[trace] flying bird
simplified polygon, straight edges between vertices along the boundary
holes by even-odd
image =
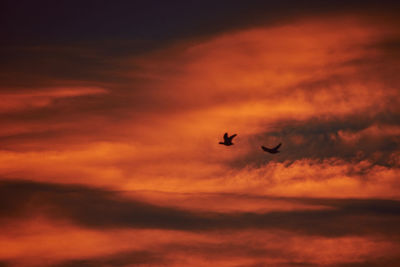
[[[232,140],[236,135],[237,137],[237,134],[233,134],[232,136],[228,136],[228,133],[225,133],[223,137],[224,138],[224,142],[220,142],[218,143],[226,146],[230,146],[233,145]]]
[[[260,147],[265,151],[273,154],[281,152],[277,150],[280,148],[281,144],[280,142],[276,147],[272,148],[268,148],[263,146]]]

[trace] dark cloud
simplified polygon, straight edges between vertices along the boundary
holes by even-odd
[[[263,165],[270,160],[281,162],[286,161],[293,161],[305,158],[321,160],[334,157],[334,158],[352,161],[370,160],[374,164],[378,164],[384,166],[393,166],[392,159],[392,154],[400,150],[400,140],[395,133],[385,133],[385,127],[399,127],[400,125],[397,120],[398,114],[390,113],[386,112],[372,115],[364,114],[354,114],[344,117],[311,118],[311,119],[299,121],[295,120],[283,120],[268,126],[266,132],[257,134],[249,137],[249,143],[256,147],[260,145],[273,146],[279,142],[283,143],[280,154],[274,155],[274,157],[263,157],[264,152],[257,148],[249,154],[241,158],[233,160],[230,165],[236,168],[241,168],[248,165],[257,166]],[[355,136],[354,140],[349,141],[345,139],[344,134],[353,135]],[[375,130],[379,132],[371,132]]]
[[[189,227],[201,228],[202,221],[209,221],[204,218],[198,217],[190,212],[183,211],[172,208],[157,206],[138,201],[120,198],[114,193],[101,190],[95,190],[82,186],[65,186],[41,183],[25,182],[4,182],[0,189],[2,193],[0,215],[4,218],[12,216],[23,216],[27,214],[43,213],[52,216],[70,219],[74,222],[90,227],[126,227],[149,228],[184,229]]]
[[[397,60],[400,56],[400,40],[399,36],[390,36],[382,40],[381,40],[372,44],[368,46],[368,48],[373,49],[384,52],[384,55],[388,56],[389,55],[392,57],[388,59]],[[395,65],[394,67],[399,67]]]
[[[12,219],[41,214],[54,218],[62,218],[85,227],[96,228],[132,228],[169,229],[189,231],[255,229],[286,230],[306,234],[333,237],[351,235],[388,235],[392,237],[398,237],[400,233],[398,226],[400,222],[400,202],[395,200],[365,199],[314,199],[300,198],[291,200],[327,206],[327,209],[314,210],[277,211],[265,213],[243,212],[226,213],[208,212],[198,212],[163,206],[159,206],[118,196],[117,192],[112,192],[81,186],[48,184],[44,183],[3,181],[0,187],[0,215],[2,219]]]

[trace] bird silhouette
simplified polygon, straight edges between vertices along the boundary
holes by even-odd
[[[230,146],[233,145],[232,140],[235,136],[238,136],[235,134],[231,135],[233,136],[228,136],[228,133],[225,133],[223,137],[224,138],[224,142],[220,142],[218,143],[226,146]]]
[[[265,151],[273,154],[281,152],[277,150],[280,148],[281,144],[280,142],[276,147],[272,148],[268,148],[263,146],[260,147]]]

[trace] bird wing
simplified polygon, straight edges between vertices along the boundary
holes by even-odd
[[[230,139],[228,140],[232,141],[233,138],[237,136],[237,134],[234,134],[228,138]]]
[[[275,150],[279,149],[282,144],[280,143],[274,148],[272,149]]]
[[[223,137],[224,139],[224,141],[228,141],[229,140],[228,133],[225,133]]]
[[[268,147],[261,146],[261,147],[264,151],[269,152],[271,153],[271,149],[267,148]]]

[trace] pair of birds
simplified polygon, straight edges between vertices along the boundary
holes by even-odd
[[[229,146],[233,145],[232,141],[235,136],[237,136],[238,135],[234,134],[230,136],[228,136],[228,133],[225,133],[223,137],[224,138],[224,142],[220,142],[218,143],[227,146]],[[268,148],[263,146],[260,147],[265,151],[273,154],[278,153],[279,153],[278,149],[280,148],[281,144],[280,142],[276,147],[272,148]]]

